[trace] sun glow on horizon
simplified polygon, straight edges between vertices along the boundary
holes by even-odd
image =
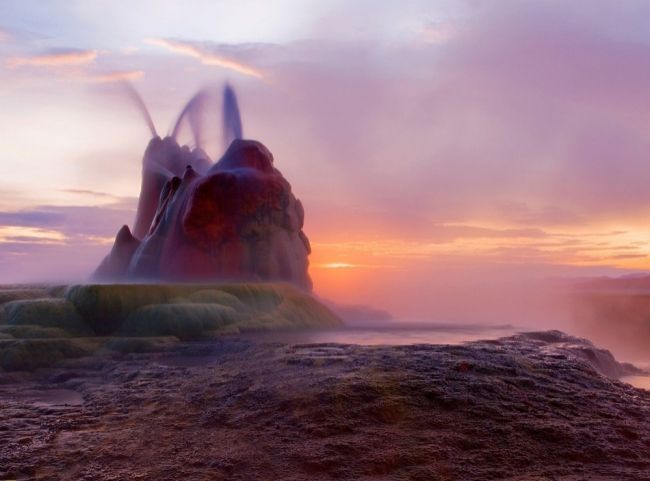
[[[326,269],[348,270],[352,269],[363,270],[381,268],[407,268],[417,262],[481,262],[525,265],[531,263],[555,265],[559,264],[576,267],[589,266],[608,266],[614,268],[637,270],[650,269],[650,229],[644,226],[629,225],[568,227],[561,230],[524,230],[490,224],[447,225],[455,229],[440,235],[440,231],[429,236],[424,235],[419,238],[397,237],[391,231],[381,240],[376,234],[372,239],[338,240],[341,236],[331,235],[336,240],[315,242],[312,267]]]
[[[326,263],[315,265],[314,267],[318,268],[335,269],[343,269],[359,267],[359,266],[354,264],[342,262],[328,262],[330,263]]]

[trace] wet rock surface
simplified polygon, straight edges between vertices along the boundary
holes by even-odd
[[[68,360],[64,366],[29,373],[7,372],[0,377],[0,479],[179,480],[327,480],[331,479],[460,480],[506,479],[511,480],[650,480],[650,393],[607,377],[593,367],[595,362],[576,351],[582,342],[553,331],[457,345],[365,346],[334,344],[263,344],[231,338],[207,343],[186,343],[164,352]]]

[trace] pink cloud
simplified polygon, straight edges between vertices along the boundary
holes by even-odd
[[[96,61],[101,54],[96,50],[76,50],[68,49],[68,50],[45,54],[26,55],[9,57],[5,62],[10,69],[18,69],[24,67],[28,67],[40,69],[47,69],[48,77],[52,72],[63,78],[82,82],[95,83],[108,83],[138,80],[145,76],[145,71],[138,69],[124,70],[120,69],[112,70],[97,68]]]
[[[73,50],[47,54],[28,56],[20,56],[10,57],[6,62],[7,66],[11,68],[24,67],[33,67],[48,68],[66,66],[76,66],[85,65],[94,62],[98,56],[98,51],[94,50]]]
[[[103,83],[108,83],[128,81],[134,81],[143,78],[146,73],[142,70],[125,70],[121,71],[99,72],[78,75],[78,79],[90,82]]]
[[[216,53],[194,43],[186,41],[155,38],[146,40],[150,44],[163,47],[172,52],[182,55],[190,56],[199,60],[205,65],[212,66],[216,66],[236,72],[240,74],[257,78],[263,78],[263,73],[259,70],[236,60]]]

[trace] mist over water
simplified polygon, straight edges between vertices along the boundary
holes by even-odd
[[[248,334],[247,338],[269,342],[312,343],[333,343],[371,345],[401,345],[424,344],[460,344],[473,341],[496,339],[514,334],[519,331],[511,325],[493,325],[440,323],[414,324],[395,321],[386,323],[372,323],[365,325],[350,325],[343,328],[296,332],[270,332]]]

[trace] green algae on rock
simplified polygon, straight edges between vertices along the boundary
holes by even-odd
[[[17,300],[32,299],[48,297],[47,291],[43,289],[33,288],[10,288],[4,289],[0,288],[0,305],[12,301]]]
[[[229,334],[264,330],[330,327],[341,325],[342,321],[329,309],[308,293],[287,283],[233,284],[212,285],[194,284],[90,284],[43,288],[38,291],[51,297],[33,299],[34,289],[22,289],[28,299],[14,299],[21,290],[12,286],[12,296],[5,296],[9,301],[3,303],[0,294],[0,368],[7,370],[29,370],[48,366],[68,358],[109,351],[125,353],[161,351],[174,342],[213,339]]]
[[[7,334],[7,338],[26,339],[37,339],[60,338],[68,338],[73,336],[71,334],[63,329],[56,327],[45,327],[38,325],[0,325],[0,334]]]
[[[14,325],[36,325],[44,327],[50,327],[59,328],[72,334],[87,335],[93,332],[86,323],[85,324],[74,305],[65,299],[49,298],[31,299],[11,301],[3,305],[5,324]]]
[[[243,316],[230,307],[217,304],[201,303],[185,303],[181,304],[155,304],[144,306],[132,312],[122,324],[118,334],[137,336],[175,336],[182,340],[196,340],[201,338],[204,331],[214,331],[243,319]]]
[[[76,339],[15,339],[13,340],[0,340],[0,367],[5,370],[31,370],[43,367],[48,367],[66,359],[81,357],[91,354],[97,346],[91,341]]]

